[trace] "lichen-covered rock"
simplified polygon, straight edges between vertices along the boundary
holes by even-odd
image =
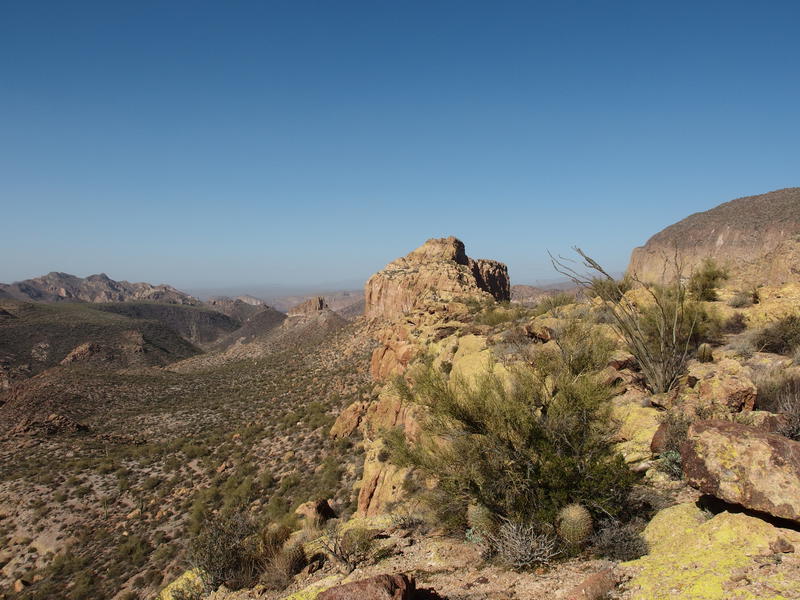
[[[800,522],[800,443],[779,435],[762,431],[756,428],[726,421],[702,421],[693,424],[689,429],[686,441],[681,450],[683,471],[687,482],[704,493],[712,495],[729,503],[738,504],[750,509],[764,512],[774,516]]]
[[[203,589],[202,570],[195,568],[186,571],[164,588],[158,595],[156,600],[178,600],[179,598],[192,597],[200,593]]]
[[[619,424],[616,448],[628,464],[649,460],[652,456],[651,442],[660,425],[659,411],[650,406],[645,406],[643,402],[645,395],[638,391],[632,390],[612,400],[612,416]]]
[[[729,358],[723,358],[715,363],[701,363],[693,360],[689,366],[687,375],[682,378],[679,393],[663,395],[667,407],[676,406],[690,414],[702,411],[717,415],[753,410],[758,390],[752,380],[753,374],[751,369],[737,361]]]
[[[647,526],[643,535],[649,546],[649,553],[643,557],[623,564],[633,576],[625,586],[630,600],[750,600],[757,599],[788,600],[796,597],[797,583],[779,571],[764,570],[765,559],[775,553],[782,540],[789,541],[799,536],[796,532],[778,528],[760,519],[742,514],[721,513],[710,519],[693,503],[677,505],[660,511]],[[754,591],[764,590],[763,595]]]
[[[416,308],[422,308],[427,302],[443,299],[446,295],[451,300],[460,296],[474,297],[480,299],[510,300],[510,285],[506,265],[495,261],[474,260],[466,256],[463,242],[453,237],[430,240],[404,257],[397,259],[369,279],[365,287],[365,314],[368,319],[382,319],[391,321]]]

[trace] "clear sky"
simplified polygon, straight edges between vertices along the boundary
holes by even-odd
[[[105,1],[0,1],[0,281],[9,282],[56,270],[82,275],[103,271],[113,278],[168,283],[187,288],[282,284],[350,287],[428,238],[454,234],[466,243],[468,255],[507,261],[514,283],[554,278],[545,251],[565,252],[576,243],[616,271],[624,270],[631,249],[671,222],[733,198],[800,184],[800,2],[435,1]]]

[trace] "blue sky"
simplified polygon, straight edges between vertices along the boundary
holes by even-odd
[[[624,270],[631,249],[668,224],[729,199],[800,184],[800,2],[672,2],[307,1],[2,2],[0,10],[0,281],[13,281],[56,270],[82,275],[103,271],[115,278],[170,283],[183,287],[292,286],[351,287],[430,237],[459,235],[471,256],[505,260],[516,283],[554,279],[545,251],[566,252],[577,243],[615,271]]]

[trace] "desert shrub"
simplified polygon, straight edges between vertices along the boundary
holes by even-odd
[[[683,476],[680,450],[681,445],[686,441],[689,427],[693,420],[680,410],[672,410],[662,414],[661,421],[665,426],[664,433],[664,445],[657,464],[658,469],[679,480]]]
[[[507,381],[489,373],[469,382],[459,379],[445,380],[441,374],[430,369],[421,373],[412,386],[398,379],[397,388],[404,400],[426,406],[428,416],[422,419],[422,434],[417,444],[407,444],[402,432],[394,431],[387,436],[394,463],[418,468],[422,473],[438,480],[436,488],[421,492],[443,526],[455,530],[465,529],[468,504],[481,504],[498,517],[517,524],[553,524],[558,510],[573,502],[579,502],[595,512],[613,514],[620,510],[634,477],[611,445],[612,424],[609,413],[609,401],[612,392],[591,373],[573,374],[556,353],[553,362],[542,372],[536,367],[514,368]]]
[[[723,322],[722,329],[724,333],[729,333],[733,334],[740,333],[747,328],[747,320],[743,313],[737,312]]]
[[[492,553],[498,562],[507,567],[519,570],[523,570],[542,565],[548,565],[558,558],[562,553],[558,538],[551,533],[543,532],[536,525],[520,523],[506,519],[500,526],[497,533],[489,535],[489,543]]]
[[[598,331],[598,329],[577,320],[569,320],[565,325],[557,330],[554,335],[554,340],[561,354],[560,361],[570,374],[575,376],[599,370],[607,365],[613,351],[616,347],[616,343]],[[556,364],[551,367],[557,369],[560,365]]]
[[[357,567],[370,559],[374,548],[374,532],[363,527],[357,527],[343,528],[340,523],[331,523],[326,534],[319,540],[325,551],[338,565],[343,572],[349,574]]]
[[[189,547],[189,560],[194,567],[199,567],[204,573],[204,583],[207,590],[213,590],[223,584],[234,590],[254,585],[267,563],[258,543],[258,527],[246,513],[233,513],[228,515],[220,515],[204,522],[197,536],[191,540]]]
[[[633,288],[633,280],[630,276],[626,275],[620,280],[609,279],[602,277],[593,277],[587,290],[590,295],[594,297],[599,297],[602,299],[610,299],[615,301],[619,301],[625,293]]]
[[[792,439],[800,441],[800,376],[793,374],[787,374],[780,370],[774,370],[756,379],[757,392],[757,409],[780,414],[784,420],[778,432]]]
[[[574,295],[565,292],[561,292],[544,298],[538,302],[531,312],[532,316],[540,316],[544,314],[560,307],[575,303],[576,299]]]
[[[284,590],[291,582],[293,577],[305,567],[308,561],[302,544],[296,543],[279,549],[269,558],[260,579],[261,583],[269,589],[276,590]]]
[[[800,347],[800,316],[796,315],[790,315],[776,321],[765,327],[754,336],[753,343],[755,347],[758,351],[764,351],[788,355]]]
[[[692,272],[688,285],[689,290],[693,298],[700,301],[715,301],[718,299],[717,290],[721,282],[728,279],[729,275],[727,270],[718,266],[716,262],[711,258],[706,258],[697,269]]]
[[[505,323],[513,322],[527,315],[529,311],[520,305],[513,305],[509,303],[500,303],[489,306],[476,316],[475,323],[493,326]]]
[[[648,552],[648,544],[641,534],[644,528],[644,523],[640,521],[633,521],[626,523],[622,523],[616,520],[609,520],[595,535],[592,540],[592,550],[600,557],[616,561],[627,561],[639,558]]]
[[[745,308],[750,306],[754,304],[754,297],[752,292],[740,290],[735,293],[728,301],[728,305],[734,308]]]

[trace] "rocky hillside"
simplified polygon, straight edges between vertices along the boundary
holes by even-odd
[[[797,238],[800,233],[800,188],[788,188],[760,195],[741,198],[727,202],[707,211],[694,214],[666,228],[649,239],[645,245],[633,250],[628,271],[647,281],[657,281],[674,273],[673,266],[676,248],[685,273],[689,272],[709,256],[729,269],[735,281],[749,285],[786,283],[800,279],[800,243]]]
[[[96,302],[102,303],[107,302],[139,301],[143,300],[166,303],[195,305],[201,303],[197,299],[168,285],[154,285],[147,283],[133,283],[113,280],[103,273],[82,278],[59,272],[52,272],[47,275],[10,284],[0,284],[0,293],[19,300],[49,302],[73,301]]]

